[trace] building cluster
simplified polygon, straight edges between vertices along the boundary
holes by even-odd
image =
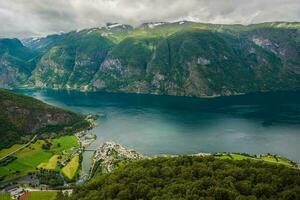
[[[19,197],[21,197],[25,192],[23,188],[17,185],[12,185],[7,187],[6,187],[3,192],[9,193],[11,197],[11,198],[15,199],[19,199]]]

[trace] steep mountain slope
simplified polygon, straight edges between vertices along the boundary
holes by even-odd
[[[274,28],[236,27],[232,26],[222,27],[213,26],[209,27],[191,27],[187,24],[179,30],[178,25],[162,24],[156,28],[152,26],[143,28],[148,33],[143,35],[125,39],[116,46],[100,67],[93,81],[93,89],[99,90],[151,93],[190,96],[201,96],[228,95],[258,91],[299,89],[300,84],[299,63],[300,34],[299,29]],[[164,30],[161,26],[166,26]]]
[[[64,38],[65,34],[56,34],[52,35],[49,35],[45,37],[37,38],[31,38],[23,39],[22,42],[24,45],[24,46],[28,47],[28,48],[41,53],[42,54],[49,50],[51,48],[58,42]]]
[[[40,60],[30,79],[32,86],[52,88],[90,90],[102,90],[116,92],[148,93],[189,96],[204,96],[229,95],[259,91],[292,90],[298,90],[300,86],[300,24],[283,22],[258,24],[246,26],[240,25],[216,25],[182,21],[173,23],[148,23],[135,28],[121,24],[109,24],[105,27],[89,29],[65,34],[63,39],[53,44]]]
[[[30,140],[34,134],[47,134],[70,133],[75,130],[87,127],[89,123],[85,122],[85,121],[83,116],[52,106],[46,104],[40,101],[30,97],[24,95],[16,94],[4,89],[0,89],[0,138],[1,142],[0,145],[0,149],[8,147],[12,145],[12,144],[25,142]]]
[[[88,85],[96,72],[97,72],[99,64],[104,60],[113,43],[104,37],[99,37],[92,35],[73,32],[57,43],[48,51],[43,56],[37,65],[36,69],[33,71],[33,75],[31,80],[36,87],[60,88],[71,89],[85,89]]]
[[[31,72],[35,66],[36,58],[36,53],[32,51],[24,46],[22,44],[18,39],[0,39],[0,87],[15,87],[25,83],[31,74]]]

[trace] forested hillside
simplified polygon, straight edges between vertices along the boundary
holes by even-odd
[[[36,65],[36,61],[38,60],[37,55],[34,51],[29,49],[22,45],[22,43],[17,39],[0,39],[0,87],[17,87],[25,83],[28,79]]]
[[[0,141],[1,139],[0,149],[5,148],[17,143],[23,143],[29,141],[36,134],[41,135],[43,134],[55,136],[55,134],[73,134],[76,129],[86,128],[90,125],[84,120],[84,116],[65,110],[47,104],[28,96],[13,93],[7,90],[0,89]]]
[[[210,199],[224,200],[245,199],[284,199],[295,200],[300,199],[300,171],[280,165],[270,164],[265,162],[261,162],[248,160],[239,161],[229,160],[222,160],[211,157],[177,157],[173,158],[160,158],[137,161],[120,167],[111,173],[98,176],[83,186],[76,189],[70,198],[63,197],[59,195],[58,200],[68,199],[71,200],[81,200],[118,199],[122,200],[143,199],[163,200],[170,199],[185,199],[189,200]]]

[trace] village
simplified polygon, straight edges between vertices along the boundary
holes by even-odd
[[[97,150],[94,155],[93,160],[93,164],[90,171],[90,176],[94,176],[92,175],[99,172],[104,173],[108,173],[112,171],[114,169],[122,164],[124,164],[129,161],[142,159],[143,158],[147,158],[134,150],[130,149],[124,147],[119,144],[112,141],[107,141],[102,144]]]

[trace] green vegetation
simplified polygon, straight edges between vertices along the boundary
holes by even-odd
[[[63,168],[62,167],[62,172],[69,180],[73,180],[77,173],[79,168],[80,160],[79,156],[77,155],[75,155],[67,165]]]
[[[28,200],[55,200],[57,195],[57,192],[48,192],[45,191],[41,192],[30,192],[29,195]]]
[[[44,73],[40,74],[39,72],[35,71],[34,72],[35,79],[32,78],[31,80],[35,85],[36,79],[46,80],[42,83],[41,87],[60,88],[67,89],[71,88],[80,89],[84,90],[88,85],[93,77],[93,75],[97,72],[101,62],[104,60],[113,44],[111,41],[105,38],[100,35],[86,34],[72,32],[68,34],[44,54],[40,61],[37,65],[37,69],[43,69]],[[49,61],[59,70],[64,72],[59,74],[53,72],[51,68],[49,68]]]
[[[36,174],[40,182],[40,184],[44,184],[49,185],[54,187],[57,186],[62,186],[64,184],[64,180],[63,178],[58,171],[54,171],[50,170],[40,169]]]
[[[293,166],[291,162],[292,161],[290,161],[287,159],[281,156],[267,155],[265,155],[260,158],[265,161],[274,163],[281,164],[288,166]]]
[[[0,61],[1,59],[0,66],[0,87],[17,87],[26,82],[31,74],[31,71],[35,68],[36,62],[39,58],[36,52],[22,45],[22,43],[17,39],[10,39],[0,38]]]
[[[239,160],[251,159],[252,160],[262,161],[269,162],[275,164],[279,164],[284,165],[290,167],[295,167],[295,164],[293,163],[289,160],[288,159],[281,156],[271,155],[269,154],[258,157],[251,156],[247,154],[229,153],[226,153],[222,154],[218,154],[214,156],[217,158],[222,159]]]
[[[42,163],[38,165],[38,168],[41,168],[49,170],[55,170],[57,166],[58,158],[59,156],[57,155],[55,155],[51,157],[47,163]]]
[[[30,85],[37,87],[89,90],[100,90],[124,92],[152,93],[189,96],[202,96],[231,95],[259,91],[292,90],[300,88],[297,67],[300,63],[298,50],[299,42],[298,35],[299,23],[269,23],[245,26],[237,25],[220,25],[185,22],[183,23],[163,23],[157,26],[146,24],[136,28],[128,26],[122,26],[115,28],[94,28],[66,34],[56,43],[51,43],[51,48],[43,55],[31,77]]]
[[[217,158],[224,159],[240,160],[249,159],[255,159],[252,157],[239,154],[221,154],[220,156],[216,156]]]
[[[23,176],[30,172],[34,172],[42,163],[47,163],[47,164],[51,163],[51,158],[53,158],[53,155],[61,155],[64,151],[79,147],[78,146],[77,139],[75,136],[62,136],[62,137],[49,140],[52,144],[50,148],[46,150],[41,147],[45,144],[45,140],[38,140],[34,143],[18,152],[14,156],[18,158],[7,165],[0,167],[0,176],[2,179],[5,178],[5,180]]]
[[[53,148],[53,152],[57,153],[57,154],[64,150],[69,149],[73,147],[78,147],[78,143],[77,138],[76,136],[61,136],[63,137],[56,138],[52,140]]]
[[[5,193],[0,193],[0,200],[12,200],[9,194]]]
[[[0,155],[3,155],[16,149],[19,145],[11,147],[17,143],[25,143],[31,140],[36,133],[41,137],[48,138],[51,132],[52,137],[54,132],[56,136],[66,134],[72,134],[75,132],[89,127],[90,123],[85,120],[84,116],[46,104],[31,97],[14,93],[0,88],[0,141],[1,139],[0,149],[9,148],[1,153]]]
[[[0,65],[0,79],[5,87],[27,87],[90,90],[102,90],[118,92],[152,93],[185,96],[205,96],[228,95],[263,91],[300,90],[300,77],[298,71],[298,67],[300,63],[299,42],[299,23],[281,22],[256,24],[247,26],[235,25],[205,24],[186,21],[179,23],[144,24],[136,28],[126,25],[114,27],[93,28],[59,35],[52,35],[39,40],[25,41],[25,43],[30,49],[25,48],[17,39],[9,40],[10,39],[0,40],[0,48],[6,49],[0,55],[11,64]],[[8,75],[12,66],[20,70],[13,74]],[[26,73],[18,68],[24,64]]]
[[[0,179],[5,181],[20,177],[36,171],[39,168],[58,171],[63,167],[61,163],[66,162],[72,154],[74,149],[78,148],[77,138],[69,135],[77,131],[90,127],[90,122],[85,120],[83,116],[61,109],[46,104],[42,102],[27,96],[16,94],[6,90],[0,89],[0,137],[1,141],[0,148],[1,159],[13,152],[15,153],[1,160],[0,165]],[[27,146],[15,143],[26,143],[32,139],[34,134],[37,134],[39,140],[33,142]],[[51,179],[51,177],[46,179],[53,183],[58,181]],[[60,136],[64,134],[68,136]]]
[[[22,147],[24,145],[18,144],[16,144],[12,146],[11,147],[6,149],[2,149],[0,152],[0,158],[2,158],[15,151]]]
[[[283,165],[276,165],[266,162],[252,160],[248,159],[242,160],[217,159],[213,157],[194,157],[183,156],[185,157],[159,158],[136,161],[120,167],[111,173],[97,176],[83,186],[76,189],[70,198],[62,197],[57,199],[84,200],[109,199],[118,199],[122,200],[129,199],[185,199],[189,200],[208,199],[221,199],[219,200],[236,199],[300,199],[300,174],[299,170],[288,168]]]

